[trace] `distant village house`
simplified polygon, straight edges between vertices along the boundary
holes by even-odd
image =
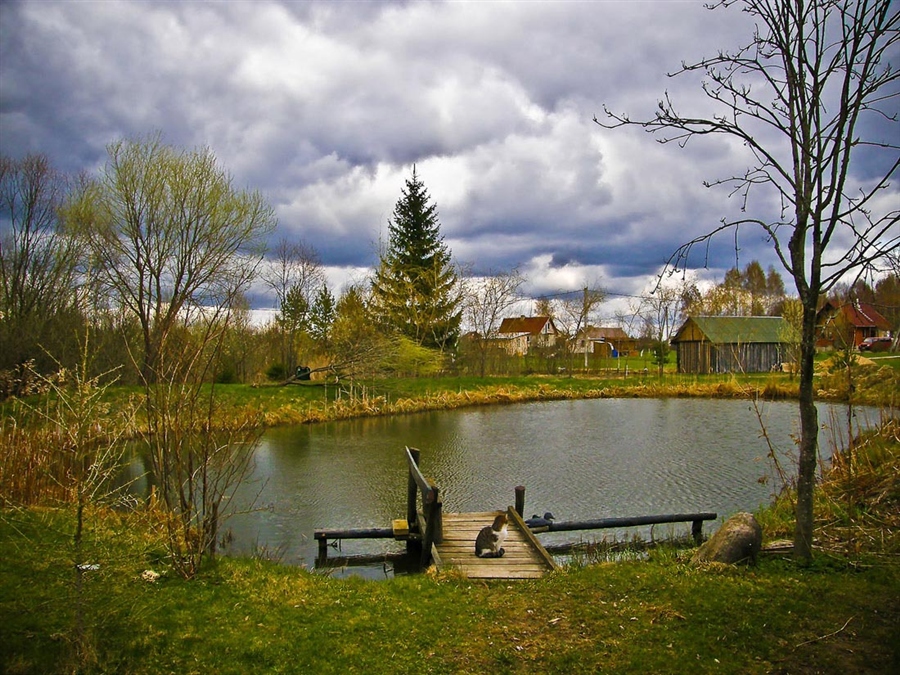
[[[555,347],[559,333],[551,317],[529,317],[521,316],[517,318],[507,318],[503,320],[497,332],[496,340],[510,355],[524,355],[536,348]]]
[[[587,326],[577,332],[570,344],[570,351],[581,354],[589,354],[606,357],[625,356],[636,350],[636,340],[632,338],[620,327],[601,327]]]
[[[817,339],[816,346],[821,349],[846,347],[847,346],[858,347],[866,338],[889,337],[891,329],[890,322],[871,305],[866,303],[850,303],[840,304],[827,300],[817,314]]]

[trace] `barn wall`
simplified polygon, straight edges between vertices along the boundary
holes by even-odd
[[[757,372],[768,372],[780,367],[782,360],[781,344],[775,343],[761,343],[714,345],[708,342],[692,341],[676,343],[676,354],[679,373],[700,374],[738,372],[750,373]]]

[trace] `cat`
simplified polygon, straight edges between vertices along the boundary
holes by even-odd
[[[475,550],[476,556],[483,558],[498,558],[503,556],[505,552],[502,545],[507,535],[507,518],[506,514],[500,513],[494,520],[492,525],[484,527],[477,536],[475,543]]]

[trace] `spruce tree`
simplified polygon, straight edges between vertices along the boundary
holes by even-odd
[[[457,275],[452,266],[450,253],[441,235],[437,209],[413,166],[412,177],[406,180],[405,188],[395,207],[389,226],[389,243],[381,258],[373,283],[373,308],[381,321],[421,345],[442,350],[453,347],[457,340],[461,318],[460,299]]]
[[[326,284],[323,284],[315,299],[309,315],[310,334],[319,344],[326,353],[330,346],[331,331],[334,323],[336,313],[335,306],[335,300]]]

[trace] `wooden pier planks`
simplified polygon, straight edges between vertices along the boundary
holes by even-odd
[[[555,568],[552,558],[529,530],[515,510],[511,508],[506,512],[509,518],[507,539],[504,543],[505,555],[501,558],[478,558],[474,551],[474,543],[478,533],[485,525],[490,525],[499,511],[468,513],[443,513],[443,540],[441,544],[434,544],[432,552],[434,561],[439,569],[453,568],[472,579],[513,579],[538,578]]]

